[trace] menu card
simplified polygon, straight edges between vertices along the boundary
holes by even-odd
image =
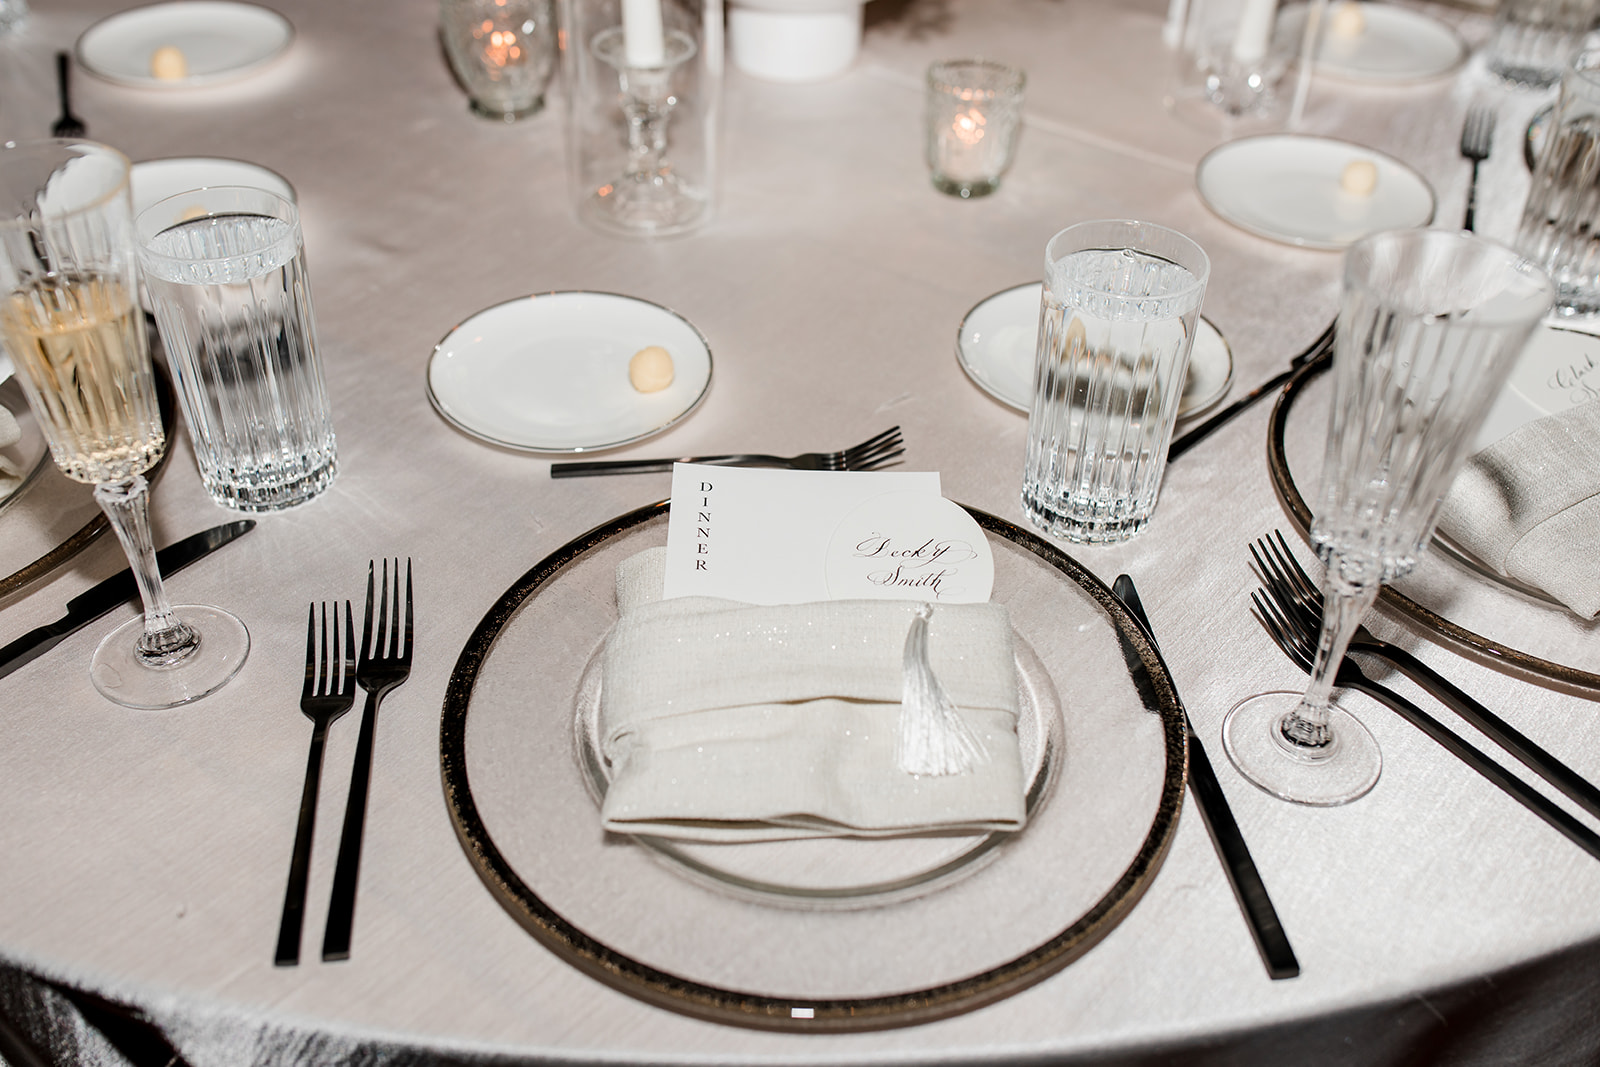
[[[993,558],[983,533],[967,512],[941,496],[938,473],[795,471],[677,463],[674,470],[663,598],[705,596],[765,605],[807,603],[832,599],[902,599],[946,603],[987,602],[993,584]]]

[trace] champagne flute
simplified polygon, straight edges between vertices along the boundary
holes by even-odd
[[[165,708],[195,700],[219,688],[235,674],[248,654],[249,635],[238,618],[211,607],[169,605],[155,560],[144,474],[165,448],[144,319],[139,305],[128,160],[112,148],[86,141],[50,140],[0,145],[0,328],[0,338],[11,355],[24,390],[49,443],[53,459],[69,478],[94,485],[94,494],[128,556],[144,605],[144,614],[103,638],[91,664],[91,681],[107,699],[133,708]]]
[[[1230,711],[1222,727],[1225,749],[1239,771],[1257,786],[1288,801],[1325,806],[1350,802],[1373,788],[1382,767],[1378,745],[1360,721],[1331,702],[1334,677],[1361,617],[1374,603],[1382,584],[1411,571],[1431,536],[1441,504],[1471,441],[1535,325],[1550,307],[1554,291],[1548,276],[1510,249],[1470,233],[1420,229],[1379,233],[1352,246],[1346,254],[1334,366],[1334,386],[1319,501],[1310,536],[1325,565],[1323,627],[1309,685],[1304,694],[1270,693],[1247,698]]]

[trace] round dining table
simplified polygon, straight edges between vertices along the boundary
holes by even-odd
[[[314,1063],[819,1064],[1588,1064],[1600,1057],[1600,864],[1404,720],[1363,695],[1345,698],[1379,742],[1385,769],[1371,794],[1340,808],[1285,804],[1240,777],[1222,752],[1222,718],[1247,695],[1305,685],[1253,613],[1250,543],[1279,528],[1304,562],[1312,559],[1269,461],[1276,389],[1169,465],[1149,528],[1115,546],[1057,545],[1099,582],[1134,577],[1170,670],[1298,958],[1299,975],[1274,981],[1264,967],[1204,824],[1188,796],[1133,906],[1059,969],[943,1016],[845,1033],[733,1025],[639,995],[533,937],[466,847],[440,770],[452,679],[481,622],[526,573],[586,532],[670,495],[669,474],[552,479],[553,455],[489,444],[439,416],[427,391],[434,346],[476,312],[537,293],[615,293],[669,308],[705,337],[712,372],[703,400],[664,432],[602,452],[600,459],[839,449],[898,424],[905,471],[938,471],[944,496],[1018,526],[1028,417],[970,380],[956,356],[961,319],[985,297],[1039,279],[1050,235],[1087,218],[1135,218],[1175,228],[1201,244],[1212,265],[1203,310],[1232,353],[1228,403],[1283,370],[1338,310],[1341,254],[1265,238],[1224,220],[1196,190],[1198,163],[1238,132],[1172,105],[1186,79],[1161,0],[872,0],[859,56],[844,74],[807,84],[766,81],[725,65],[712,216],[698,230],[655,241],[601,234],[579,222],[569,187],[565,97],[558,74],[539,113],[506,123],[475,116],[443,53],[433,0],[267,0],[294,30],[283,55],[231,82],[176,87],[120,84],[75,66],[72,111],[135,162],[209,157],[245,161],[281,175],[297,196],[338,449],[338,479],[313,502],[277,514],[167,582],[174,602],[219,604],[246,622],[252,646],[242,671],[214,696],[169,711],[131,711],[97,695],[86,666],[98,640],[137,609],[123,606],[0,681],[0,1037],[53,1063],[310,1064]],[[414,582],[414,664],[379,713],[350,958],[320,958],[360,706],[329,731],[299,965],[273,964],[311,726],[300,710],[308,603],[362,599],[372,560],[408,560]],[[1414,170],[1434,197],[1433,224],[1458,225],[1471,169],[1457,147],[1467,105],[1489,99],[1502,119],[1478,192],[1478,230],[1509,241],[1529,182],[1521,146],[1528,120],[1554,96],[1498,87],[1477,54],[1492,21],[1483,5],[1405,4],[1459,36],[1464,59],[1448,71],[1406,81],[1314,74],[1293,132],[1365,146]],[[1367,625],[1438,670],[1589,780],[1600,781],[1596,689],[1465,648],[1426,618],[1385,603]],[[934,189],[923,157],[924,72],[935,59],[993,57],[1027,71],[1024,116],[1014,163],[992,195],[965,201]],[[1444,617],[1587,676],[1600,668],[1594,625],[1431,554],[1408,589]],[[35,0],[26,22],[0,40],[0,136],[46,137],[58,112],[54,59],[125,0]],[[0,511],[0,572],[12,574],[94,517],[89,494],[46,465],[21,499]],[[0,600],[0,644],[58,618],[71,598],[126,565],[114,539],[102,538]],[[180,429],[151,497],[158,545],[238,517],[211,502]],[[1278,423],[1300,493],[1312,499],[1326,393],[1311,383]],[[1364,668],[1488,752],[1497,750],[1405,678],[1365,660]],[[713,921],[678,933],[731,955],[770,950]],[[984,924],[1025,923],[1033,886],[988,895]],[[597,810],[583,794],[563,814],[599,833]],[[1091,835],[1054,844],[1069,859],[1098,847]],[[1079,673],[1124,669],[1085,655]]]

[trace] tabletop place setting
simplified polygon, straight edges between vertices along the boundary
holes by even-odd
[[[1529,973],[1545,992],[1581,981],[1600,936],[1588,909],[1600,861],[1600,760],[1587,740],[1600,686],[1600,204],[1598,0],[1087,0],[1070,15],[1008,0],[442,0],[419,11],[289,0],[0,4],[0,607],[0,705],[16,747],[0,758],[2,867],[0,1061],[211,1064],[251,1062],[999,1062],[1330,1062],[1485,1062],[1588,1063],[1600,1024],[1561,998],[1484,999]]]

